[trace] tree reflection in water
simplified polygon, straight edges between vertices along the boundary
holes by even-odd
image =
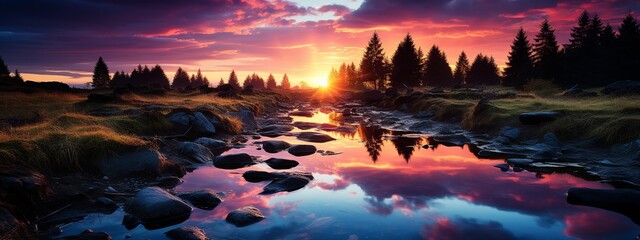
[[[390,131],[382,128],[378,125],[374,125],[370,126],[358,125],[357,133],[364,145],[369,155],[374,163],[377,161],[380,155],[381,149],[384,143],[383,140],[383,135],[389,133]]]

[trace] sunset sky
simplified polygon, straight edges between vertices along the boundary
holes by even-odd
[[[287,73],[294,85],[303,80],[313,85],[328,74],[329,70],[343,62],[359,62],[365,46],[374,30],[379,33],[387,56],[391,57],[402,37],[409,31],[417,44],[427,51],[433,43],[439,45],[446,53],[451,66],[463,49],[471,59],[479,52],[494,56],[499,65],[504,65],[510,44],[518,28],[523,26],[532,40],[541,20],[548,17],[561,43],[566,43],[570,30],[583,10],[599,14],[605,23],[611,23],[616,30],[623,16],[630,11],[636,15],[640,9],[640,0],[606,0],[600,1],[544,0],[529,1],[507,0],[351,0],[337,1],[293,0],[197,0],[181,2],[166,0],[141,0],[133,1],[97,0],[0,0],[0,53],[11,70],[18,68],[25,79],[40,81],[60,81],[77,84],[90,81],[93,68],[98,57],[103,56],[112,73],[118,70],[130,71],[139,64],[155,65],[160,63],[171,80],[179,65],[192,74],[200,67],[213,84],[222,77],[226,80],[231,69],[236,69],[242,81],[247,74],[255,72],[265,77],[272,72],[278,81]]]

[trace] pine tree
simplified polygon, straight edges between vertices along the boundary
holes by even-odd
[[[151,70],[150,72],[151,84],[152,87],[159,88],[169,89],[170,85],[169,80],[164,71],[161,67],[160,65],[155,65]]]
[[[237,76],[234,70],[231,71],[228,81],[228,85],[229,84],[235,89],[238,91],[241,90],[241,87]]]
[[[286,73],[285,73],[282,80],[280,85],[281,87],[281,88],[286,90],[290,89],[291,85],[290,84],[289,79]]]
[[[204,76],[202,84],[204,85],[202,86],[209,87],[210,85],[210,83],[207,77],[205,76]]]
[[[352,88],[361,88],[362,86],[358,79],[358,73],[355,65],[353,62],[349,65],[348,70],[348,86]]]
[[[185,71],[180,67],[179,67],[174,76],[172,84],[172,88],[175,89],[183,89],[190,85],[191,82],[190,81],[188,73]]]
[[[435,45],[433,45],[429,52],[427,56],[426,64],[424,72],[424,84],[432,86],[451,86],[456,84],[453,80],[451,69],[447,61],[445,54]]]
[[[20,74],[18,70],[19,69],[15,69],[13,79],[14,81],[20,83],[24,82],[24,80]]]
[[[419,86],[421,77],[420,74],[420,60],[412,38],[410,34],[407,34],[404,39],[399,45],[392,59],[392,65],[390,79],[392,86],[397,88],[412,87]]]
[[[546,18],[541,24],[539,33],[535,36],[533,47],[534,75],[536,77],[544,79],[550,79],[557,80],[559,74],[560,56],[558,43],[555,36],[554,30]]]
[[[467,57],[465,52],[463,50],[460,55],[456,63],[455,72],[454,70],[453,78],[455,83],[458,84],[465,84],[470,67],[470,65]]]
[[[0,80],[4,80],[9,78],[10,76],[10,72],[7,65],[5,63],[1,56],[0,59]]]
[[[94,68],[94,71],[92,81],[92,86],[97,89],[99,89],[106,88],[108,85],[110,80],[109,71],[107,66],[102,57],[99,57],[99,58]]]
[[[220,80],[217,86],[221,86],[221,85],[225,84],[223,78],[220,78]]]
[[[617,48],[616,53],[619,59],[617,63],[618,68],[616,72],[618,79],[625,80],[640,80],[640,71],[637,69],[640,64],[640,25],[635,17],[629,12],[623,20],[618,30],[619,34],[616,41]]]
[[[372,37],[370,40],[360,63],[360,80],[366,82],[373,86],[374,89],[383,89],[386,81],[387,73],[385,62],[384,50],[382,47],[380,39],[375,31]]]
[[[273,90],[277,88],[277,84],[275,79],[271,73],[267,79],[266,86],[267,89]]]
[[[582,47],[586,44],[589,30],[591,23],[590,15],[587,11],[583,11],[583,13],[579,16],[578,21],[578,26],[572,28],[570,35],[570,42],[565,48],[569,50],[577,49]]]
[[[502,85],[514,87],[517,89],[522,89],[524,85],[532,77],[533,64],[531,46],[523,29],[524,28],[520,28],[511,46],[511,50],[509,53],[507,65],[505,69],[505,77]]]
[[[496,85],[500,83],[500,78],[498,74],[498,70],[497,66],[493,57],[488,57],[481,54],[478,54],[472,64],[468,73],[467,80],[467,84],[474,85]]]

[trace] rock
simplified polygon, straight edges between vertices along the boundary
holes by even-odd
[[[104,232],[95,232],[91,229],[87,229],[78,235],[72,236],[68,236],[60,238],[57,238],[57,240],[110,240],[112,239],[110,235],[108,233]]]
[[[189,128],[191,126],[191,122],[195,117],[186,112],[176,112],[174,113],[170,113],[168,118],[171,123],[176,127],[176,130],[182,133],[186,132]]]
[[[390,97],[397,97],[399,94],[399,92],[397,88],[389,88],[385,90],[385,96]]]
[[[292,145],[288,150],[289,153],[295,156],[305,156],[314,154],[316,151],[317,150],[315,146],[311,145]]]
[[[297,161],[293,160],[284,159],[278,158],[271,158],[265,161],[265,163],[269,166],[274,169],[289,169],[295,167],[300,164]]]
[[[381,91],[377,90],[372,90],[368,91],[361,93],[360,98],[363,101],[369,103],[377,102],[381,101],[384,97],[384,95]]]
[[[206,236],[205,232],[199,228],[187,226],[188,227],[183,227],[175,228],[169,231],[165,232],[165,234],[169,239],[176,240],[205,240],[209,239]]]
[[[285,150],[291,146],[288,142],[277,140],[270,140],[266,141],[262,141],[262,147],[266,152],[271,153],[276,153]]]
[[[189,159],[197,163],[205,163],[214,159],[214,155],[208,148],[196,143],[192,142],[179,142],[176,146],[176,150],[181,154],[185,156]]]
[[[509,164],[519,166],[527,166],[533,163],[534,161],[530,159],[522,158],[509,158],[505,161]]]
[[[137,193],[125,206],[125,211],[129,213],[139,220],[148,229],[156,229],[168,226],[182,222],[189,218],[192,209],[188,204],[176,197],[158,187],[146,187]]]
[[[318,127],[320,125],[319,123],[307,122],[295,122],[291,124],[299,129],[306,130]]]
[[[185,174],[184,168],[177,164],[165,159],[165,157],[157,151],[145,149],[119,155],[108,156],[98,161],[98,169],[101,174],[110,178],[119,177],[156,177],[165,174],[173,175],[181,177]]]
[[[568,190],[567,197],[567,202],[574,205],[578,205],[594,207],[608,210],[620,213],[632,219],[636,224],[640,224],[640,204],[640,191],[631,189],[600,189],[578,188],[572,188]]]
[[[326,134],[314,132],[302,132],[297,135],[297,139],[305,141],[312,142],[322,143],[335,140],[336,139]]]
[[[197,138],[194,142],[203,146],[207,148],[215,155],[219,155],[224,152],[230,149],[230,146],[224,141],[219,140],[205,137]]]
[[[243,173],[243,177],[246,181],[251,182],[260,182],[274,179],[276,176],[275,174],[263,171],[250,170]]]
[[[256,164],[253,157],[245,153],[240,153],[238,154],[231,154],[219,156],[214,159],[213,164],[215,167],[223,169],[236,169],[245,167],[250,166]]]
[[[431,111],[421,111],[417,113],[413,116],[416,118],[431,118],[435,116],[435,112]]]
[[[115,211],[118,207],[116,203],[112,200],[108,198],[104,197],[100,197],[96,199],[96,205],[97,205],[102,208],[108,209],[109,212],[111,212]]]
[[[111,103],[116,102],[121,100],[119,96],[115,94],[111,93],[90,93],[87,98],[88,102],[99,103]]]
[[[320,124],[317,128],[324,131],[335,131],[338,126],[332,124],[326,123],[322,123],[324,124]]]
[[[265,217],[260,211],[260,210],[254,207],[242,207],[244,208],[239,208],[233,211],[228,214],[225,220],[230,223],[238,227],[242,227],[250,225],[258,222],[264,219]]]
[[[439,134],[441,135],[430,136],[428,139],[430,144],[434,145],[455,146],[459,146],[461,147],[470,142],[470,140],[465,136],[461,134]]]
[[[300,111],[293,111],[288,114],[291,116],[296,116],[309,117],[313,117],[314,113],[311,111],[302,111],[298,110]]]
[[[157,179],[155,184],[154,185],[154,186],[158,186],[164,188],[173,188],[177,186],[183,182],[180,178],[172,176],[167,176],[169,177],[164,177]]]
[[[342,125],[338,127],[333,131],[344,133],[354,133],[356,132],[356,128],[353,126],[346,125]]]
[[[217,193],[210,189],[205,189],[186,193],[182,193],[178,195],[182,199],[192,204],[194,207],[206,210],[210,210],[214,208],[223,201],[221,199],[217,194]]]
[[[126,214],[123,216],[122,225],[128,230],[129,230],[133,229],[139,225],[140,223],[140,222],[137,218],[130,214]]]
[[[553,121],[557,119],[559,115],[559,113],[555,112],[524,112],[526,113],[521,113],[519,116],[519,120],[523,123],[532,125]]]
[[[601,91],[602,94],[609,95],[609,94],[616,95],[635,95],[640,94],[640,81],[626,80],[622,80],[624,81],[617,81],[608,85],[603,89]]]
[[[430,92],[431,93],[445,93],[444,89],[440,87],[435,87],[431,89]]]
[[[271,194],[279,192],[285,192],[283,191],[289,192],[297,190],[302,188],[306,186],[313,178],[308,178],[307,176],[295,174],[290,175],[282,178],[277,178],[273,180],[273,181],[263,188],[263,192],[260,194]]]
[[[288,103],[280,102],[277,103],[277,104],[279,108],[281,108],[289,110],[296,108],[294,106]]]
[[[583,89],[578,85],[577,84],[562,93],[562,96],[566,96],[575,97],[581,96],[585,93]]]
[[[503,172],[508,172],[510,168],[508,164],[496,164],[498,165],[494,165],[494,167],[498,168]]]
[[[503,127],[501,131],[501,136],[503,136],[509,139],[510,140],[514,141],[519,137],[521,132],[520,129],[514,127],[506,126],[507,127]]]
[[[543,138],[544,139],[544,143],[550,146],[555,147],[560,146],[560,142],[556,135],[550,132],[549,132],[545,134]]]
[[[246,110],[240,110],[242,111],[234,112],[227,112],[228,115],[238,118],[242,123],[243,127],[243,131],[253,131],[257,130],[257,123],[254,115],[252,111]]]
[[[293,130],[294,126],[284,125],[280,125],[274,124],[276,125],[270,125],[260,129],[258,131],[259,134],[265,136],[272,137],[276,137],[281,136]]]
[[[215,127],[204,114],[200,112],[196,112],[193,116],[194,116],[194,118],[192,122],[193,125],[191,129],[188,134],[188,135],[193,136],[210,136],[216,133],[216,131]]]

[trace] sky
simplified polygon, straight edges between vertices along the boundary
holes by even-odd
[[[567,43],[570,30],[580,13],[585,10],[597,14],[616,29],[625,15],[630,11],[637,17],[640,10],[640,0],[611,0],[589,1],[561,0],[347,0],[340,1],[294,0],[194,0],[188,1],[156,0],[0,0],[0,55],[11,70],[19,69],[24,79],[39,81],[59,81],[75,84],[89,83],[97,58],[102,56],[112,72],[123,70],[129,72],[139,64],[152,66],[160,63],[171,80],[177,68],[181,67],[192,74],[200,68],[212,83],[217,83],[221,77],[226,81],[231,70],[235,70],[241,79],[254,72],[266,78],[271,72],[279,82],[285,72],[294,85],[303,80],[313,86],[325,80],[330,70],[344,62],[358,64],[367,43],[374,31],[380,35],[386,55],[391,58],[398,44],[407,33],[411,33],[416,45],[427,51],[434,43],[446,52],[450,65],[454,65],[460,51],[465,51],[471,60],[479,53],[494,56],[499,66],[504,66],[511,43],[518,28],[523,27],[532,41],[542,19],[548,18],[561,44]]]

